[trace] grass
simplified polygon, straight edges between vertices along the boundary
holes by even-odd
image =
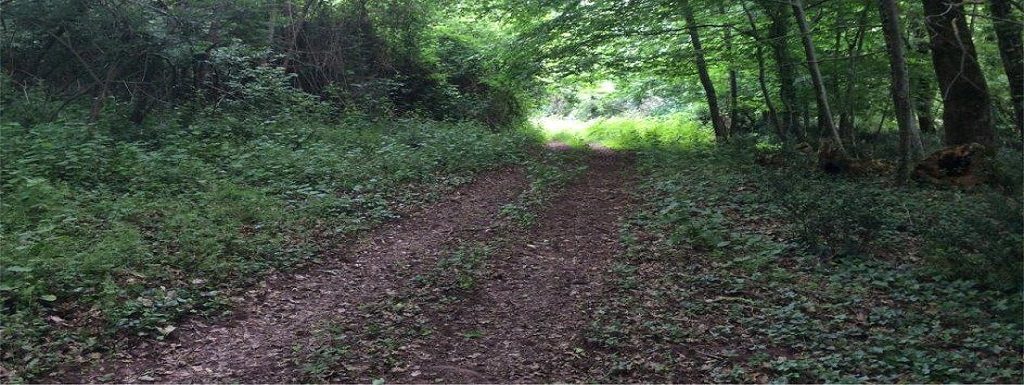
[[[704,146],[713,142],[714,138],[713,132],[702,126],[691,116],[681,113],[671,115],[647,118],[621,117],[601,118],[585,121],[570,118],[554,117],[541,117],[534,120],[534,124],[540,127],[546,139],[550,141],[559,141],[575,146],[581,146],[589,144],[599,144],[614,149],[635,149],[653,146],[668,147],[685,147]]]
[[[149,140],[127,141],[110,137],[104,126],[72,120],[26,125],[7,120],[0,121],[2,202],[0,206],[2,270],[0,274],[0,350],[8,381],[31,380],[59,365],[107,348],[113,336],[134,335],[162,339],[180,317],[190,314],[218,314],[226,310],[232,291],[257,281],[268,271],[289,268],[315,257],[319,248],[390,219],[472,178],[475,173],[523,161],[536,141],[531,135],[519,132],[495,133],[474,124],[444,123],[412,119],[374,122],[356,117],[336,123],[300,118],[260,121],[228,116],[202,119],[182,128],[170,125],[150,129],[163,130]]]

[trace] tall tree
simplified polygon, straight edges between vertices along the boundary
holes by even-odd
[[[971,33],[966,21],[962,3],[958,0],[923,0],[925,19],[929,31],[933,64],[943,102],[944,141],[950,146],[975,142],[987,145],[995,145],[995,134],[991,111],[991,100],[985,78],[979,65]]]
[[[709,73],[707,64],[705,59],[704,52],[697,25],[695,21],[692,8],[688,0],[682,0],[681,4],[684,15],[686,26],[694,51],[694,60],[698,70],[701,83],[705,91],[706,96],[713,127],[716,137],[721,140],[726,138],[728,135],[727,129],[722,118],[715,89]]]
[[[1024,25],[1014,17],[1012,8],[1009,0],[989,0],[989,8],[992,15],[1003,64],[1009,82],[1017,130],[1024,136],[1024,44],[1022,44],[1022,32]]]
[[[732,25],[726,25],[723,30],[724,47],[727,55],[729,82],[729,117],[728,128],[731,132],[736,125],[739,119],[738,98],[739,89],[738,84],[738,72],[735,65],[736,60],[733,56],[732,33]],[[725,2],[719,2],[719,10],[721,17],[726,17],[728,14],[725,6]]]
[[[923,147],[921,141],[919,129],[913,115],[913,108],[910,92],[910,79],[899,16],[900,12],[896,0],[878,0],[878,5],[881,17],[883,30],[889,58],[892,79],[891,88],[893,103],[899,129],[900,144],[899,149],[900,160],[897,175],[900,182],[908,181],[913,162],[919,161],[923,155]]]
[[[927,133],[936,132],[933,110],[935,92],[933,80],[927,77],[916,75],[912,72],[914,95],[914,105],[920,131]]]
[[[919,129],[923,133],[931,133],[936,131],[935,119],[933,109],[936,93],[934,76],[928,74],[932,72],[926,60],[916,60],[909,63],[911,67],[910,71],[911,75],[912,90]],[[923,23],[913,23],[907,26],[911,28],[910,34],[912,38],[911,43],[914,55],[924,59],[930,55],[929,36],[927,29]]]
[[[751,10],[744,4],[743,8],[749,24],[751,33],[755,43],[755,55],[758,66],[758,81],[764,102],[769,114],[769,118],[773,125],[779,138],[785,140],[786,136],[786,131],[782,123],[779,118],[778,113],[773,102],[767,86],[765,58],[764,59],[763,46],[760,42],[761,36],[755,18]]]
[[[846,152],[836,126],[834,122],[829,104],[828,97],[819,66],[812,35],[804,10],[802,0],[791,0],[791,4],[801,33],[804,48],[817,102],[819,125],[826,129],[840,154],[845,156]]]
[[[790,135],[795,135],[798,140],[805,140],[803,131],[800,126],[798,115],[798,107],[795,74],[793,68],[794,62],[789,51],[790,20],[789,8],[781,2],[770,0],[759,0],[771,22],[769,28],[769,43],[776,66],[779,85],[779,95],[782,106],[780,112],[782,124],[784,128],[784,139]]]
[[[858,82],[854,80],[858,77],[863,47],[866,37],[866,33],[869,27],[868,18],[871,4],[865,4],[859,13],[856,30],[852,41],[848,45],[846,51],[847,60],[845,86],[840,97],[839,120],[838,124],[840,136],[855,151],[856,137],[855,132],[857,103],[859,100],[855,91]]]

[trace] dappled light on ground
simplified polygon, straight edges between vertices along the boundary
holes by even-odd
[[[585,149],[593,153],[603,155],[613,155],[617,153],[617,150],[600,143],[587,143],[578,146],[574,146],[564,142],[555,140],[545,143],[545,147],[549,150],[559,152],[570,151],[576,149]]]

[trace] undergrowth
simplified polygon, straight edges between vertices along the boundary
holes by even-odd
[[[621,237],[628,247],[627,255],[610,272],[618,284],[608,303],[594,311],[592,325],[586,332],[591,357],[606,368],[599,381],[748,382],[1019,382],[1022,368],[1021,223],[1019,198],[1003,195],[1004,191],[986,188],[968,192],[913,185],[903,188],[876,177],[833,177],[819,174],[798,158],[778,170],[755,165],[747,143],[733,146],[659,148],[648,145],[638,158],[645,182],[638,190],[645,205],[625,226]]]
[[[713,133],[702,126],[688,114],[676,113],[666,116],[646,118],[621,117],[599,118],[586,121],[565,118],[551,117],[535,119],[536,124],[541,127],[545,137],[549,140],[562,142],[576,146],[591,144],[599,144],[615,149],[632,149],[653,146],[703,146],[714,142]]]
[[[74,361],[106,348],[112,336],[134,335],[161,339],[173,330],[174,322],[186,314],[219,314],[227,310],[232,291],[256,281],[267,272],[293,267],[317,255],[317,249],[397,216],[455,186],[469,181],[475,173],[523,161],[535,140],[521,132],[497,133],[472,123],[446,123],[417,119],[370,120],[355,114],[336,123],[293,115],[258,121],[241,115],[202,116],[187,122],[177,121],[145,129],[164,130],[141,141],[111,137],[116,119],[89,124],[75,119],[25,125],[6,119],[0,122],[2,187],[2,279],[0,283],[0,348],[7,381],[31,380],[61,364]]]

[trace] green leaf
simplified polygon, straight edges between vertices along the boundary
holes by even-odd
[[[33,271],[33,269],[31,268],[19,266],[11,266],[6,269],[6,270],[10,272],[19,273],[24,273]]]
[[[45,301],[50,302],[56,301],[57,297],[55,295],[51,294],[48,294],[40,296],[41,299]]]

